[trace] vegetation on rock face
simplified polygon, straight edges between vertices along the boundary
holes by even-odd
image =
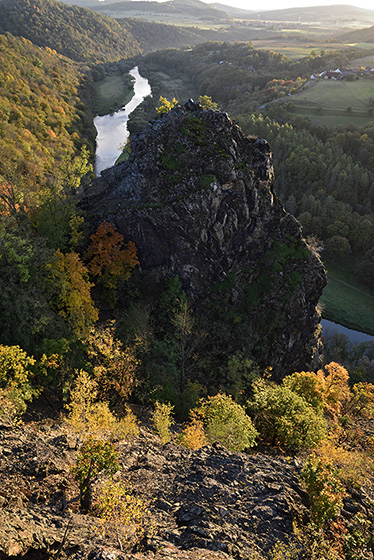
[[[319,527],[326,521],[337,517],[343,505],[343,498],[345,494],[344,487],[338,479],[333,465],[322,458],[311,455],[308,458],[303,468],[302,476],[307,488],[311,503],[311,507],[312,521]]]
[[[315,447],[327,434],[327,426],[322,414],[317,411],[302,397],[285,386],[274,386],[258,383],[254,388],[254,400],[249,405],[249,409],[255,417],[255,424],[258,428],[262,437],[272,445],[277,445],[293,450]]]
[[[154,410],[152,416],[152,421],[154,429],[160,437],[163,444],[167,443],[171,440],[171,436],[170,429],[174,421],[171,415],[174,407],[169,403],[161,403],[156,401]]]
[[[28,401],[31,401],[37,392],[32,386],[33,368],[36,362],[34,358],[30,356],[18,346],[8,346],[0,345],[0,421],[6,424],[11,424],[18,420],[22,414],[26,411]]]
[[[128,483],[122,482],[114,482],[109,480],[102,487],[100,491],[95,509],[100,518],[97,524],[98,531],[102,537],[109,537],[114,534],[120,546],[121,552],[124,549],[135,548],[146,536],[151,538],[153,530],[151,514],[148,508],[149,504],[143,499],[134,495]]]

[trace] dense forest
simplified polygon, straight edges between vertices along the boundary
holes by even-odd
[[[91,63],[117,60],[130,57],[141,52],[139,45],[126,24],[119,25],[116,20],[102,16],[88,9],[71,6],[52,0],[1,0],[0,5],[0,33],[10,32],[15,35],[22,36],[42,47],[48,47],[74,60]]]

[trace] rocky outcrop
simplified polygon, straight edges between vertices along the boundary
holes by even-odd
[[[172,558],[184,560],[203,558],[208,559],[251,558],[251,552],[268,550],[277,541],[287,541],[293,534],[292,520],[308,518],[308,499],[298,480],[298,467],[280,458],[274,458],[258,453],[251,455],[230,453],[220,445],[207,446],[193,452],[172,442],[163,446],[159,439],[143,427],[140,437],[130,442],[116,444],[122,469],[117,476],[129,482],[136,495],[149,499],[154,530],[152,537],[143,543],[144,550],[136,556],[127,552],[121,556],[116,539],[101,539],[95,528],[97,521],[95,514],[83,515],[78,511],[78,488],[70,472],[77,455],[73,444],[57,423],[42,422],[0,434],[0,476],[1,492],[0,558],[48,558],[58,554],[60,558]],[[111,556],[105,556],[102,550],[116,552]],[[103,480],[98,479],[98,488]]]
[[[218,444],[191,451],[172,442],[165,445],[142,424],[140,436],[128,442],[123,441],[116,443],[121,469],[116,478],[127,482],[135,494],[149,502],[153,531],[142,543],[139,552],[132,551],[125,546],[122,555],[114,534],[103,537],[97,532],[98,520],[94,512],[83,516],[78,507],[79,488],[70,471],[76,460],[75,441],[57,421],[44,420],[8,430],[0,425],[0,560],[43,560],[47,558],[82,560],[156,560],[175,558],[179,560],[262,560],[275,543],[287,543],[295,537],[295,526],[300,530],[309,519],[309,501],[300,481],[301,461],[297,458],[268,455],[260,452],[246,453],[231,453]],[[348,524],[358,512],[368,521],[368,532],[372,531],[372,501],[362,490],[350,489],[344,500],[342,516]],[[105,477],[98,476],[94,490],[94,502]],[[372,558],[363,552],[362,558]]]
[[[230,354],[241,351],[254,357],[261,366],[272,366],[274,377],[280,377],[289,372],[310,367],[318,352],[319,317],[316,306],[326,281],[323,267],[319,259],[309,251],[302,237],[300,225],[291,215],[287,214],[273,190],[274,175],[269,144],[264,140],[245,137],[224,112],[203,110],[199,104],[190,101],[153,122],[132,141],[130,160],[108,170],[84,191],[81,203],[93,225],[105,219],[111,221],[128,240],[133,240],[137,246],[143,277],[151,285],[169,277],[178,276],[198,315],[204,318],[207,327],[218,339],[223,329],[230,333],[223,340],[215,340]],[[225,329],[218,327],[224,321]]]

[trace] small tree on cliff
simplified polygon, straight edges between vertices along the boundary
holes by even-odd
[[[94,479],[98,474],[103,473],[110,475],[114,475],[120,468],[118,460],[118,454],[115,450],[113,444],[90,438],[84,442],[78,455],[76,464],[73,469],[73,473],[77,482],[79,483],[80,493],[80,506],[83,511],[90,511],[92,504],[92,484]]]

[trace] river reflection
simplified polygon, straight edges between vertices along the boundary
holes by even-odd
[[[343,334],[348,337],[349,340],[354,346],[363,342],[374,342],[374,336],[369,335],[365,333],[353,330],[325,319],[322,319],[321,323],[323,332],[324,335],[328,338],[335,333],[339,334]]]
[[[134,95],[128,104],[122,109],[110,115],[100,116],[95,117],[94,123],[97,130],[95,171],[96,175],[100,175],[101,171],[114,165],[115,162],[121,153],[121,148],[125,143],[129,135],[127,128],[127,122],[130,114],[143,100],[147,96],[151,94],[151,88],[147,79],[139,75],[138,67],[134,67],[129,73],[134,79]]]

